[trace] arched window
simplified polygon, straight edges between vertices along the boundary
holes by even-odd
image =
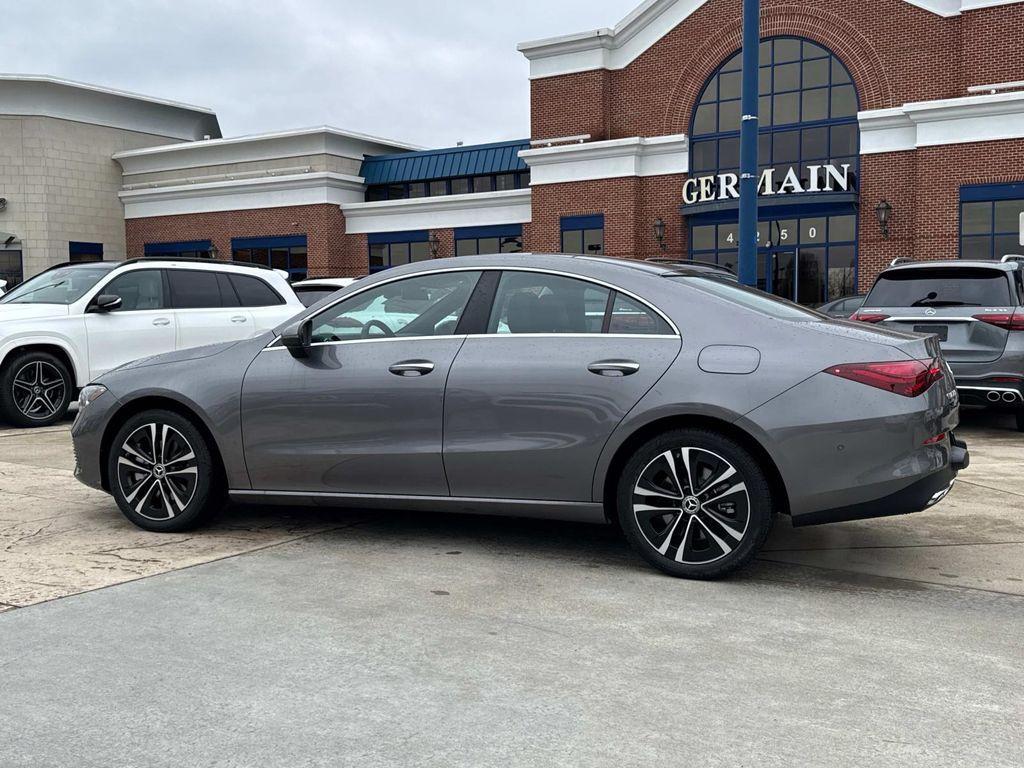
[[[856,292],[856,190],[859,167],[858,97],[849,71],[835,55],[816,43],[792,37],[778,37],[760,42],[759,156],[761,176],[759,286],[809,305]],[[739,171],[742,63],[739,51],[724,63],[705,85],[693,115],[690,136],[690,178],[716,177],[714,204],[694,205],[689,213],[691,257],[735,266],[738,246],[737,202],[720,181]],[[845,185],[829,175],[829,168],[844,176]]]

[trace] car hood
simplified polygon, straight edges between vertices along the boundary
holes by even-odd
[[[3,324],[8,321],[53,317],[68,317],[71,307],[61,304],[6,303],[8,304],[0,304],[0,331],[2,331]]]
[[[179,363],[209,358],[222,353],[243,342],[239,340],[235,340],[176,351],[139,359],[121,366],[108,372],[100,381],[107,376],[118,372],[159,365]]]

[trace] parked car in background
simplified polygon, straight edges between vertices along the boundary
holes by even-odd
[[[44,426],[62,419],[80,387],[111,370],[136,359],[218,342],[244,339],[269,330],[304,309],[281,273],[265,267],[229,262],[175,260],[169,261],[150,258],[119,262],[72,263],[56,266],[22,283],[0,299],[0,411],[6,420],[20,426]]]
[[[334,278],[319,278],[303,280],[292,284],[292,288],[304,306],[308,307],[338,291],[349,286],[361,278],[357,277],[336,277]]]
[[[952,435],[958,423],[957,396],[935,338],[839,322],[695,268],[626,260],[532,254],[459,257],[405,265],[376,274],[256,339],[141,360],[101,377],[83,390],[73,434],[80,481],[111,493],[128,520],[150,531],[181,531],[209,519],[229,496],[242,502],[327,505],[523,515],[620,524],[631,544],[649,563],[674,576],[719,577],[750,561],[766,539],[776,512],[804,525],[913,512],[940,502],[968,460],[966,446]]]
[[[836,299],[818,306],[817,311],[836,319],[849,319],[853,313],[863,305],[865,295],[852,295]]]
[[[966,404],[1013,411],[1018,429],[1024,432],[1024,262],[1010,256],[1001,262],[961,260],[901,263],[881,273],[854,319],[880,327],[931,334],[937,337],[954,375],[961,400]]]

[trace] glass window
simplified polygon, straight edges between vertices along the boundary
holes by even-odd
[[[178,309],[221,308],[222,304],[220,289],[217,279],[217,273],[213,271],[206,271],[173,269],[168,271],[168,279],[170,284],[172,308]]]
[[[233,247],[232,252],[232,261],[261,264],[288,272],[290,280],[296,281],[305,279],[307,274],[308,251],[305,245],[292,246],[284,245],[268,247]],[[242,238],[237,245],[242,245],[246,239]]]
[[[478,254],[477,246],[478,240],[474,238],[468,239],[461,239],[456,242],[456,256],[466,256]]]
[[[448,194],[448,186],[446,181],[441,180],[439,181],[431,181],[429,185],[429,192],[430,196],[443,196]]]
[[[220,292],[222,306],[227,307],[236,307],[241,306],[241,302],[235,289],[230,282],[229,275],[225,273],[217,273],[218,285]]]
[[[604,229],[588,229],[583,231],[583,241],[584,253],[588,255],[599,255],[604,253]]]
[[[408,278],[372,288],[341,302],[313,319],[312,342],[317,343],[361,339],[447,335],[453,334],[481,273],[477,272],[448,272]]]
[[[408,189],[410,198],[419,198],[427,196],[428,192],[427,186],[425,182],[415,182],[408,185]]]
[[[718,168],[717,153],[717,143],[713,140],[694,142],[691,146],[690,158],[691,164],[691,173],[697,173],[703,171],[714,170]]]
[[[4,290],[10,291],[22,282],[23,276],[22,254],[21,251],[5,250],[7,251],[0,251],[0,280],[7,281]]]
[[[32,277],[0,298],[0,303],[53,304],[70,304],[81,298],[103,278],[107,275],[114,265],[107,266],[102,263],[94,265],[79,265],[52,269]],[[20,265],[20,252],[12,252],[17,254]],[[12,261],[7,262],[13,266]]]
[[[865,302],[864,307],[1005,306],[1010,300],[1009,284],[1005,272],[997,269],[977,267],[946,267],[897,270],[882,274],[871,290]]]
[[[495,188],[499,191],[504,191],[516,189],[516,178],[515,174],[507,173],[509,174],[501,174],[497,175],[495,181],[496,181]]]
[[[119,296],[122,300],[121,306],[117,311],[127,311],[160,310],[166,307],[164,292],[164,284],[161,270],[148,269],[132,271],[118,276],[100,290],[102,294]]]
[[[473,191],[477,193],[494,191],[494,179],[490,176],[478,176],[473,178]]]
[[[519,253],[523,252],[523,239],[521,235],[517,236],[509,236],[501,239],[500,250],[501,253]]]
[[[405,184],[392,184],[387,186],[387,191],[388,199],[394,200],[397,199],[403,199],[407,197],[407,192]]]
[[[284,300],[263,280],[253,276],[230,274],[229,279],[242,305],[246,307],[255,307],[272,306],[284,304]]]
[[[601,333],[610,293],[608,289],[585,281],[542,273],[516,272],[504,272],[500,280],[488,326],[488,333],[495,334],[552,333],[562,334],[577,333]]]
[[[1024,210],[1024,199],[999,200],[962,202],[961,207],[961,230],[960,257],[966,259],[999,259],[1008,254],[1019,253],[1023,250],[1020,241],[1020,217]],[[995,189],[993,195],[999,194],[1001,190]]]
[[[528,188],[530,185],[530,171],[525,171],[517,174],[518,180],[518,184],[519,188]]]
[[[373,186],[368,186],[366,194],[366,202],[373,202],[382,201],[387,199],[387,188],[379,185],[375,185]]]
[[[471,182],[469,178],[451,179],[451,194],[455,195],[460,194],[468,194],[471,190]]]
[[[672,329],[662,317],[646,306],[620,293],[616,293],[608,326],[608,332],[615,334],[650,335],[672,335]]]
[[[410,244],[410,260],[414,263],[429,260],[431,257],[430,246],[429,242],[416,242]]]
[[[583,254],[583,230],[562,231],[562,252],[570,254]]]
[[[369,272],[374,273],[395,266],[408,263],[429,260],[432,256],[426,233],[413,233],[409,236],[416,238],[411,241],[387,243],[374,243],[369,245]]]

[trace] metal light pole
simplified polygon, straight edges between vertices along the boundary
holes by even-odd
[[[759,49],[760,40],[759,25],[759,0],[743,0],[742,97],[740,192],[739,225],[739,279],[742,284],[754,286],[757,282],[758,157]]]

